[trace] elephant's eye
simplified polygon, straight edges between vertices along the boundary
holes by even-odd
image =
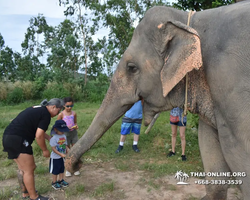
[[[127,69],[130,73],[134,73],[138,72],[138,68],[135,64],[131,63],[128,63],[127,68]]]

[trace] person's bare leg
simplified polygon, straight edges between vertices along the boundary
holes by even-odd
[[[35,190],[35,186],[34,173],[35,168],[36,168],[33,155],[26,154],[22,154],[22,152],[17,159],[15,159],[13,160],[17,163],[19,170],[21,170],[23,173],[23,182],[28,192],[31,199],[35,199],[39,196],[38,195]]]
[[[181,126],[179,127],[180,129],[180,135],[181,143],[182,151],[182,155],[185,155],[185,148],[186,144],[185,135],[185,131],[186,127],[185,126]]]
[[[134,141],[138,142],[139,140],[139,135],[135,134],[134,135]]]
[[[175,125],[171,125],[172,135],[172,152],[175,153],[176,140],[177,134],[177,126]]]
[[[126,135],[121,135],[120,140],[120,142],[125,142],[126,138]]]
[[[29,193],[28,195],[27,190],[24,184],[23,179],[23,173],[19,168],[17,171],[18,182],[20,186],[22,193],[22,197],[30,196],[29,195]]]
[[[57,175],[52,174],[52,179],[53,183],[57,182]]]
[[[60,173],[59,176],[59,180],[60,182],[63,178],[64,180],[64,173]]]

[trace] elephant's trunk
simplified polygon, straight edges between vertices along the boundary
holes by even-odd
[[[82,163],[80,160],[80,157],[93,146],[110,127],[129,109],[133,104],[124,101],[124,99],[118,99],[114,98],[113,93],[110,88],[109,89],[105,98],[95,117],[87,131],[85,133],[71,149],[66,157],[65,162],[65,166],[68,171],[72,172],[77,171],[81,167]]]

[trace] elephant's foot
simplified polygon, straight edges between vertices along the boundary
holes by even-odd
[[[209,195],[204,196],[201,200],[226,200],[227,199],[227,195],[220,195],[220,193],[217,197],[217,195],[207,196]]]
[[[227,198],[227,186],[222,186],[216,185],[210,186],[212,185],[206,185],[206,194],[207,192],[206,196],[203,197],[202,200],[226,200]]]
[[[74,160],[76,159],[72,156],[73,157],[66,157],[65,160],[65,166],[66,170],[72,173],[77,172],[75,171],[79,171],[82,166],[83,162],[79,159],[80,160]]]

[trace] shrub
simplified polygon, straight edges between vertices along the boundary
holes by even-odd
[[[190,112],[191,116],[190,122],[188,122],[192,128],[194,127],[198,129],[199,121],[199,116],[196,114],[191,114]]]
[[[59,84],[55,82],[49,82],[46,87],[46,88],[43,93],[43,98],[45,98],[49,100],[49,99],[56,98],[63,98],[69,96],[70,96],[69,90],[68,92],[65,88],[64,88],[62,84]]]
[[[15,88],[13,83],[11,82],[7,82],[5,83],[6,87],[8,93],[14,90]]]
[[[1,87],[0,92],[0,101],[2,101],[6,100],[7,96],[7,87],[5,83],[4,82],[0,82],[0,89]]]
[[[8,93],[6,101],[7,104],[15,104],[20,103],[24,101],[24,97],[22,88],[16,87],[12,92]]]
[[[74,100],[75,101],[82,101],[84,99],[84,95],[82,89],[82,87],[76,83],[64,83],[63,85],[64,89],[66,89],[70,94],[70,95]]]
[[[22,81],[16,81],[13,85],[15,89],[17,87],[22,88],[23,92],[23,95],[25,100],[29,100],[33,99],[34,95],[34,82],[29,81],[25,81],[21,82]]]
[[[46,81],[44,77],[36,77],[34,82],[34,86],[33,90],[34,98],[40,99],[41,98],[45,88],[46,88],[47,81]]]
[[[84,99],[85,97],[86,101],[95,102],[101,102],[103,100],[108,89],[109,83],[104,84],[97,81],[89,81],[85,87],[84,88]]]
[[[22,86],[24,97],[27,101],[28,100],[33,99],[34,95],[34,84],[30,81],[24,81],[26,82],[22,82]]]

